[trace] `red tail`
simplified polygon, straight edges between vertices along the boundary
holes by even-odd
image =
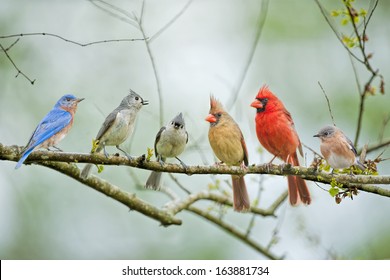
[[[294,206],[299,204],[301,202],[307,205],[311,204],[311,198],[310,193],[307,187],[306,183],[301,177],[297,176],[293,176],[289,175],[291,176],[287,176],[288,182],[288,187],[290,204]],[[298,158],[296,152],[290,156],[288,162],[294,166],[299,166],[299,163]]]
[[[243,212],[247,211],[250,207],[250,200],[248,195],[244,177],[234,176],[232,176],[233,196],[233,207],[235,211],[239,212]]]

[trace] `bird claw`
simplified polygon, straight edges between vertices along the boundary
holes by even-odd
[[[159,164],[160,162],[160,164],[162,168],[165,164],[165,163],[161,158],[159,159],[158,160]]]
[[[267,173],[270,173],[272,163],[270,161],[269,163],[265,163],[265,166]]]
[[[240,166],[243,170],[247,170],[248,168],[243,161],[240,165]]]
[[[189,169],[188,168],[188,166],[181,160],[177,157],[175,157],[180,163],[185,170]]]
[[[126,156],[129,161],[133,160],[133,157],[131,156],[125,151],[118,146],[120,145],[117,145],[116,148],[122,152],[123,152],[125,156]]]
[[[51,146],[54,148],[58,151],[63,152],[63,150],[55,146]]]

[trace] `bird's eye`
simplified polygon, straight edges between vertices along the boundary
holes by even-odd
[[[135,101],[136,99],[138,102],[139,98],[140,97],[135,97]]]
[[[221,117],[223,115],[221,113],[217,113],[216,115],[217,117]]]
[[[70,98],[66,98],[66,102],[67,100],[68,102],[72,100]]]

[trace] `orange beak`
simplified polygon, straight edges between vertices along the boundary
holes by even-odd
[[[217,121],[216,117],[214,115],[210,114],[204,119],[207,121],[211,123],[213,123]]]
[[[249,105],[252,107],[259,109],[263,108],[263,104],[258,100],[256,99]]]

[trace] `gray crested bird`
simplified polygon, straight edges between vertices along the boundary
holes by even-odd
[[[184,168],[188,167],[178,157],[184,150],[186,145],[188,141],[188,134],[185,128],[185,124],[184,119],[181,112],[172,119],[168,124],[160,129],[156,136],[154,145],[155,153],[157,160],[163,166],[167,158],[176,158],[181,164]],[[156,190],[160,189],[161,185],[161,180],[162,172],[152,171],[146,182],[145,187],[151,189]]]
[[[119,106],[108,115],[102,125],[95,139],[95,143],[97,146],[96,150],[92,150],[91,153],[96,153],[102,150],[107,158],[108,154],[105,148],[107,146],[116,146],[117,149],[121,151],[131,160],[131,156],[127,154],[124,150],[119,147],[133,132],[138,111],[144,106],[148,104],[148,100],[143,100],[143,98],[132,90],[130,92],[127,96],[123,98]],[[80,176],[85,179],[89,176],[93,164],[87,164],[83,169]]]
[[[321,140],[320,149],[322,154],[330,166],[334,169],[340,169],[349,168],[353,165],[364,171],[366,167],[358,160],[357,152],[351,140],[346,136],[342,130],[334,126],[325,126],[315,135],[312,137],[317,137]]]

